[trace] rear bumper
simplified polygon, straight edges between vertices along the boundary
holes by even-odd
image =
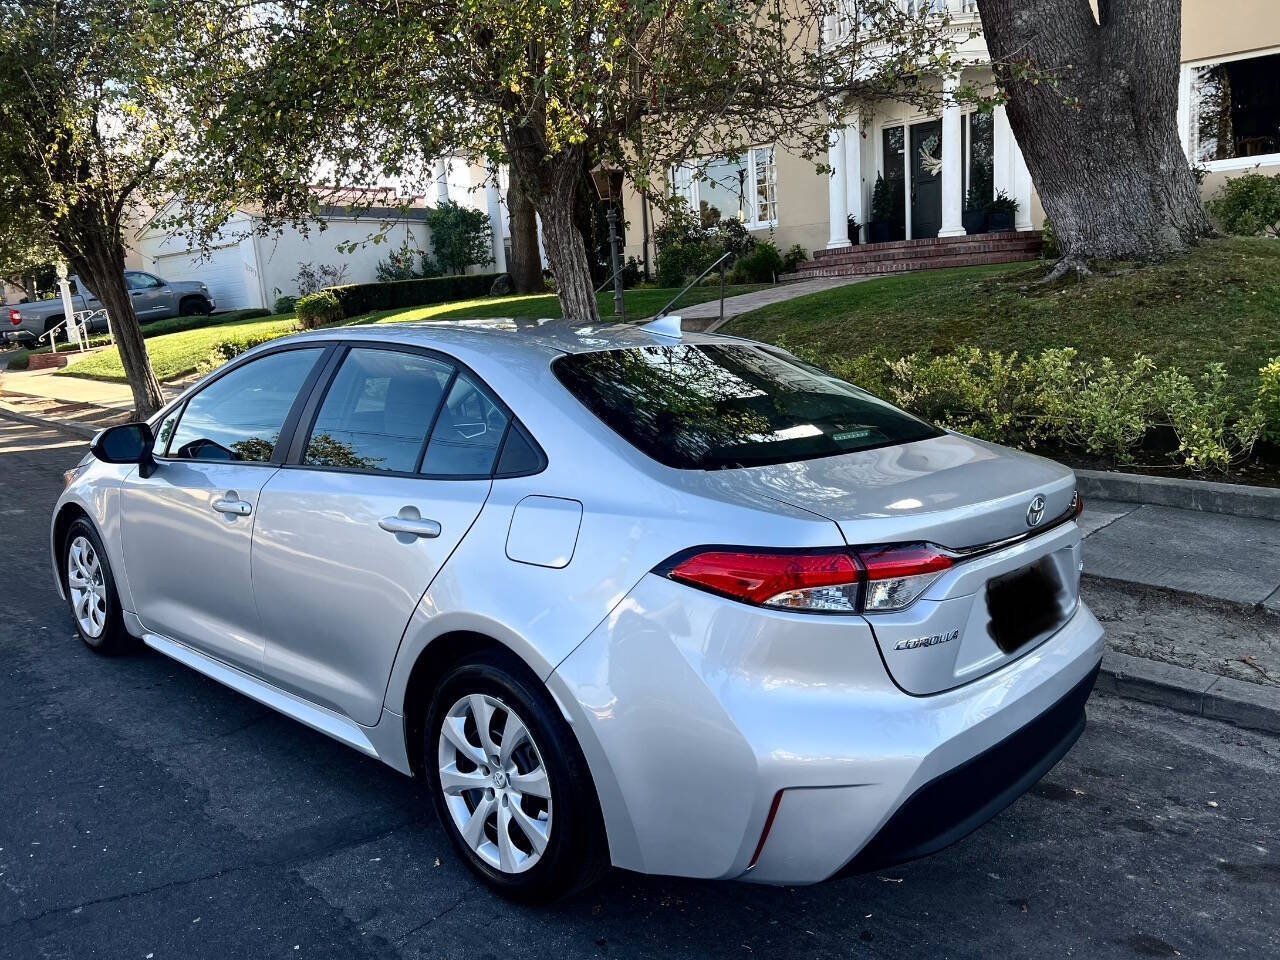
[[[1004,810],[1049,772],[1079,739],[1086,726],[1085,704],[1093,689],[1100,668],[1096,667],[1061,700],[1009,737],[916,790],[839,875],[867,872],[930,855],[962,839]]]
[[[798,885],[939,849],[993,816],[1043,775],[1078,737],[1079,705],[1088,694],[1102,654],[1102,629],[1083,603],[1057,633],[1012,663],[957,688],[929,696],[909,696],[890,680],[865,619],[763,611],[649,575],[548,679],[592,767],[615,865],[644,872]],[[945,806],[928,814],[943,823],[938,829],[912,830],[909,823],[930,799]]]

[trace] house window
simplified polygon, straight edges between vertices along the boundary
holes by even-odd
[[[697,210],[704,225],[711,226],[723,219],[736,218],[752,229],[766,228],[776,224],[778,217],[778,201],[776,153],[773,146],[751,148],[743,155],[706,158],[673,170],[673,186],[677,194],[686,197],[692,209]]]
[[[994,125],[993,114],[977,111],[964,115],[962,125],[962,155],[965,161],[964,196],[966,209],[982,209],[994,196]]]
[[[1280,154],[1280,81],[1280,52],[1190,67],[1190,153],[1195,162],[1211,166],[1239,167]]]

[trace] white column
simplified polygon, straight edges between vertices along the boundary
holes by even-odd
[[[842,248],[850,245],[847,228],[847,194],[848,190],[844,138],[839,130],[830,132],[829,145],[829,164],[832,168],[829,181],[829,212],[830,228],[828,249]]]
[[[503,208],[501,203],[497,180],[498,175],[496,168],[490,170],[486,183],[486,195],[487,209],[490,225],[495,272],[504,274],[507,270],[505,256],[505,247],[503,241]]]
[[[944,78],[943,89],[944,101],[942,121],[941,218],[939,237],[961,236],[965,234],[962,217],[963,203],[963,159],[961,126],[962,114],[960,106],[955,100],[954,94],[959,85],[959,75],[951,74]]]
[[[442,203],[449,200],[448,169],[445,159],[437,159],[434,163],[433,173],[436,185],[437,197],[437,201]]]
[[[843,131],[844,150],[846,165],[846,214],[855,217],[859,223],[865,225],[863,214],[863,186],[861,168],[863,140],[855,119]]]
[[[1032,180],[1021,150],[1015,138],[1011,137],[1013,151],[1012,166],[1013,195],[1019,204],[1015,218],[1015,229],[1021,231],[1032,230]]]

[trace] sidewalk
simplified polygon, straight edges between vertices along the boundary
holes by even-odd
[[[72,434],[89,437],[104,427],[128,421],[134,408],[131,390],[126,384],[55,375],[55,370],[15,371],[0,369],[0,413],[22,421],[52,425]],[[176,396],[190,383],[190,377],[161,387],[166,399]]]
[[[834,288],[875,279],[871,276],[852,276],[854,277],[821,278],[778,284],[765,289],[728,297],[724,301],[724,321],[763,307]],[[713,300],[691,306],[673,309],[672,313],[682,318],[682,329],[694,332],[713,332],[720,327],[720,300]]]

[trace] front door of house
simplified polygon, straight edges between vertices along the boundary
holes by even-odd
[[[941,121],[937,120],[913,124],[910,128],[911,204],[911,239],[933,238],[937,236],[941,225],[941,179],[942,133]]]

